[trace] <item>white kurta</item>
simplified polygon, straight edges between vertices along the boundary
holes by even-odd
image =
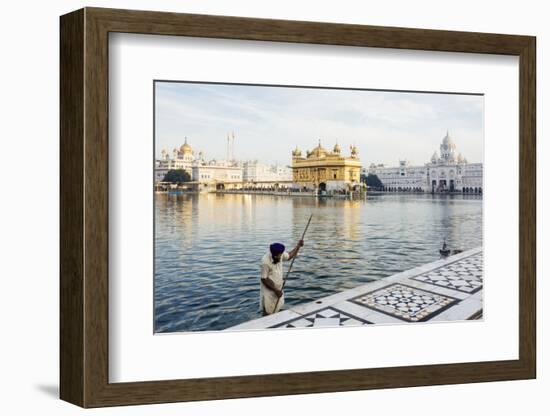
[[[283,261],[289,261],[289,256],[288,252],[284,252],[280,260],[276,265],[273,261],[270,250],[262,257],[261,264],[261,278],[265,279],[268,278],[274,283],[278,290],[282,290],[284,280],[283,271]],[[278,298],[274,292],[260,282],[261,289],[260,294],[260,304],[263,310],[270,314],[277,312],[280,310],[284,303],[284,293],[277,304]],[[278,308],[275,310],[276,303]]]

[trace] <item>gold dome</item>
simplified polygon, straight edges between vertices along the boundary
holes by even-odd
[[[333,149],[333,152],[337,154],[339,154],[341,151],[341,149],[339,145],[337,144],[339,143],[336,143]]]
[[[186,153],[192,153],[192,147],[187,143],[187,139],[185,136],[185,143],[180,147],[179,151],[185,154]]]
[[[292,155],[295,157],[300,157],[302,153],[301,152],[297,146],[296,147],[292,152]]]
[[[313,149],[309,154],[311,155],[309,156],[318,157],[316,158],[325,157],[327,153],[327,152],[321,145],[320,139],[319,142],[318,146]]]

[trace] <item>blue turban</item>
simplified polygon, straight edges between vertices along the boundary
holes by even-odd
[[[283,244],[279,243],[274,243],[270,245],[270,250],[271,254],[275,256],[281,254],[285,251],[285,247]]]

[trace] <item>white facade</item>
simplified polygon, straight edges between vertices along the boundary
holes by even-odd
[[[174,148],[171,157],[169,152],[165,148],[161,152],[161,158],[155,161],[155,181],[159,182],[163,179],[165,174],[170,170],[185,170],[192,176],[192,168],[196,158],[192,148],[187,142],[187,137],[184,143],[179,149]],[[199,154],[199,159],[203,157]]]
[[[383,165],[371,166],[367,169],[367,173],[376,174],[385,187],[397,190],[401,188],[402,191],[406,188],[412,190],[420,190],[425,191],[427,183],[426,181],[427,171],[426,166],[412,166],[408,160],[402,160],[397,167],[386,167]]]
[[[160,167],[162,166],[159,160],[156,160],[155,163],[154,176],[155,174],[155,183],[163,181],[164,178],[166,174],[170,169],[165,167]]]
[[[371,165],[365,173],[376,174],[387,191],[409,191],[441,193],[440,192],[482,193],[483,187],[483,163],[470,163],[456,150],[456,146],[447,132],[440,146],[439,154],[435,151],[430,161],[423,166],[413,166],[407,161],[400,161],[398,167],[386,167],[382,165]]]
[[[192,181],[199,183],[199,190],[209,190],[216,189],[220,186],[224,188],[228,185],[233,186],[241,185],[243,180],[243,167],[223,161],[215,161],[205,162],[198,159],[192,167]]]
[[[184,170],[188,172],[193,182],[197,182],[205,187],[216,187],[216,183],[221,182],[227,182],[231,183],[242,182],[243,176],[243,170],[242,165],[234,161],[215,161],[217,160],[205,161],[202,152],[195,153],[185,137],[184,144],[179,148],[174,148],[171,154],[164,148],[161,152],[161,157],[155,161],[155,181],[160,183],[169,170]]]
[[[473,163],[465,165],[462,180],[463,189],[466,190],[467,189],[469,193],[475,192],[475,189],[478,188],[478,192],[482,192],[483,184],[483,167],[482,163]]]
[[[292,171],[289,167],[280,165],[264,165],[255,160],[256,161],[248,161],[243,163],[243,181],[247,183],[262,182],[267,182],[292,181]]]

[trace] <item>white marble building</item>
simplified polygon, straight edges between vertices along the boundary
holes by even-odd
[[[214,160],[207,162],[201,159],[195,161],[192,167],[192,181],[198,183],[198,191],[208,191],[216,189],[238,188],[242,185],[243,177],[243,168],[236,164],[223,161],[218,161]]]
[[[186,171],[192,176],[192,168],[196,158],[192,148],[187,142],[187,137],[185,137],[184,144],[178,149],[174,147],[171,157],[169,152],[165,149],[162,150],[160,159],[157,159],[155,163],[155,181],[157,182],[161,181],[169,170],[176,170],[181,169]],[[202,154],[199,153],[198,159],[202,159]]]
[[[398,167],[388,167],[372,164],[364,173],[376,174],[387,191],[401,191],[432,192],[436,193],[447,192],[482,193],[483,187],[483,163],[470,163],[458,152],[455,144],[448,132],[441,142],[439,154],[435,151],[429,163],[422,166],[413,166],[406,160],[400,161]]]
[[[267,165],[260,163],[256,160],[252,161],[247,161],[243,163],[243,182],[247,183],[266,182],[274,182],[274,183],[282,181],[284,182],[292,180],[292,171],[289,167],[281,165]]]

